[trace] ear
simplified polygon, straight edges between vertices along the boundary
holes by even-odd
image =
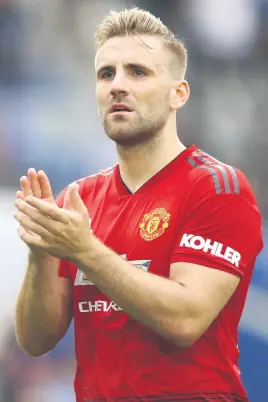
[[[181,108],[185,105],[189,98],[190,94],[190,90],[189,85],[187,81],[183,80],[184,81],[178,81],[174,82],[174,85],[171,91],[171,98],[170,109],[175,111]]]

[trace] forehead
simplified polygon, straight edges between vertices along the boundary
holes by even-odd
[[[161,38],[153,36],[142,35],[140,36],[134,36],[114,37],[106,41],[96,55],[95,64],[96,70],[104,65],[112,65],[142,62],[152,68],[158,69],[159,68],[163,69],[163,68],[168,66],[170,56],[168,51],[165,47],[164,43]]]

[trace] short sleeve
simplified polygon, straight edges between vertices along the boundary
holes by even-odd
[[[244,275],[248,267],[253,265],[257,256],[263,247],[262,234],[262,222],[260,214],[256,205],[252,204],[244,195],[238,194],[211,194],[206,190],[206,197],[199,200],[191,204],[186,212],[186,217],[178,235],[172,255],[171,262],[188,262],[210,267],[228,272],[240,277]]]

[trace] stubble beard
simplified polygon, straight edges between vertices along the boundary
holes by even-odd
[[[124,116],[116,116],[117,121],[112,122],[108,122],[107,119],[103,119],[103,124],[104,130],[107,136],[119,146],[127,148],[136,147],[145,144],[154,140],[159,134],[165,125],[166,120],[163,116],[156,118],[149,116],[137,119],[135,122],[128,122]]]

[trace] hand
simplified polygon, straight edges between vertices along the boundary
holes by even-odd
[[[15,218],[20,224],[18,232],[22,240],[30,247],[36,248],[58,258],[67,259],[74,262],[79,261],[79,254],[89,251],[90,240],[93,236],[90,229],[90,224],[87,209],[80,197],[77,184],[73,183],[67,190],[65,197],[63,210],[55,204],[49,203],[31,195],[26,197],[25,200],[17,199],[15,204],[20,213],[15,214]]]
[[[27,196],[33,196],[42,199],[51,204],[56,204],[53,196],[51,187],[50,182],[46,174],[41,170],[37,172],[31,167],[28,171],[28,176],[22,176],[20,180],[21,191],[17,191],[16,196],[16,200],[20,199],[24,201]],[[27,229],[21,227],[20,230],[22,231],[24,230],[29,233],[34,235],[34,233]],[[31,247],[30,247],[30,251],[38,251]],[[18,215],[21,214],[21,219],[23,214],[21,212],[16,214]]]
[[[52,192],[50,183],[48,178],[46,174],[41,170],[37,172],[31,167],[28,171],[28,176],[22,176],[20,180],[21,191],[17,191],[16,195],[16,199],[20,199],[24,200],[28,196],[32,195],[35,197],[46,200],[46,201],[51,203],[55,203]]]

